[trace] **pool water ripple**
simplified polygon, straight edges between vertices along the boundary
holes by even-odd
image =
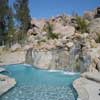
[[[59,72],[54,72],[52,73],[48,72],[45,70],[36,69],[31,67],[27,67],[26,65],[10,65],[12,66],[7,66],[5,67],[8,72],[11,72],[9,73],[3,73],[15,78],[17,82],[17,85],[12,89],[8,92],[2,96],[1,95],[0,100],[76,100],[75,92],[72,87],[72,84],[73,80],[74,80],[80,76],[78,75],[66,75],[62,74]]]

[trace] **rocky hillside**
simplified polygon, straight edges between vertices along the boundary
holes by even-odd
[[[31,27],[27,33],[28,37],[27,39],[28,43],[26,47],[28,48],[28,51],[26,57],[26,62],[29,63],[30,63],[36,66],[39,66],[39,68],[58,69],[62,69],[74,71],[82,71],[80,72],[89,71],[91,72],[100,71],[100,7],[99,7],[93,11],[90,12],[90,11],[85,12],[83,16],[82,17],[76,16],[78,15],[70,16],[64,15],[64,14],[59,16],[53,17],[47,20],[43,19],[38,20],[36,19],[32,19],[31,23]]]

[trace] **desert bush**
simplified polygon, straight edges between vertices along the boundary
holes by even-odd
[[[100,35],[98,35],[97,39],[95,40],[96,41],[96,43],[100,43]],[[100,34],[100,33],[99,33]]]
[[[88,32],[87,25],[88,25],[85,20],[85,19],[78,16],[76,18],[77,26],[78,24],[77,30],[81,32],[81,33]]]
[[[46,29],[48,39],[56,39],[54,38],[58,39],[58,34],[54,33],[53,32],[53,25],[48,22],[47,21],[47,25],[45,27],[45,31]]]

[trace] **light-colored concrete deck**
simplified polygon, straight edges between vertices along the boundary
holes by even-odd
[[[16,82],[15,79],[9,77],[5,75],[0,74],[0,96],[6,92],[10,89],[15,86]]]
[[[82,77],[78,79],[73,82],[73,85],[76,90],[78,94],[78,99],[76,100],[100,100],[100,94],[99,96],[100,90],[99,91],[100,87],[100,83],[93,80],[90,80],[83,77]],[[99,77],[100,77],[100,76],[96,76]]]

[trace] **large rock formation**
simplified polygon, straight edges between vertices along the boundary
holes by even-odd
[[[99,67],[100,59],[99,61],[100,55],[100,51],[99,47],[100,45],[95,42],[95,40],[91,39],[91,38],[88,33],[81,34],[75,33],[75,35],[67,39],[66,37],[64,40],[49,40],[49,42],[43,42],[34,46],[29,49],[28,49],[26,57],[26,62],[33,65],[39,67],[37,68],[54,69],[63,69],[69,71],[75,71],[86,72],[84,71],[96,72],[100,70],[100,65]]]
[[[30,30],[28,32],[28,38],[29,50],[27,52],[26,59],[27,63],[29,63],[36,66],[40,68],[53,69],[61,69],[73,71],[78,71],[83,72],[87,71],[94,72],[100,71],[100,48],[99,50],[100,44],[96,41],[100,42],[100,20],[99,16],[97,17],[94,16],[99,15],[99,8],[94,11],[89,12],[85,12],[84,16],[79,18],[84,18],[83,21],[79,22],[77,22],[77,17],[75,16],[71,16],[63,15],[55,17],[53,17],[47,20],[41,19],[43,20],[39,20],[33,19],[31,22],[32,26]],[[88,23],[88,33],[82,33],[77,29],[77,25],[83,25],[82,27],[84,28],[84,21],[87,21]],[[47,37],[50,36],[52,37]],[[30,46],[31,44],[31,48]]]
[[[75,28],[71,26],[62,26],[61,24],[57,23],[54,25],[54,29],[53,32],[55,33],[59,33],[61,37],[65,36],[68,37],[72,37],[70,36],[74,35],[75,31]]]
[[[47,69],[63,69],[67,67],[68,61],[68,52],[66,50],[62,49],[58,49],[47,51],[38,51],[30,49],[29,51],[28,49],[27,56],[25,56],[29,59],[26,59],[26,62],[30,64],[31,62],[31,64],[40,68]]]
[[[100,18],[95,18],[97,19],[94,19],[90,22],[89,27],[90,34],[91,33],[96,33],[100,35]]]

